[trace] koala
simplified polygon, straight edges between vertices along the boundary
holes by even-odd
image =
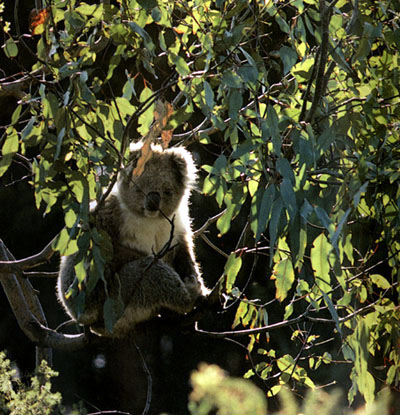
[[[131,148],[131,162],[120,172],[116,185],[97,212],[95,222],[98,229],[106,231],[111,239],[113,250],[113,257],[106,265],[104,273],[106,284],[99,280],[94,289],[85,295],[85,308],[83,313],[77,314],[73,296],[66,295],[72,285],[76,283],[74,268],[76,254],[62,258],[57,285],[58,298],[68,314],[80,324],[89,325],[96,334],[114,337],[123,337],[139,323],[154,318],[165,309],[180,314],[185,314],[191,311],[197,302],[208,295],[208,290],[203,283],[193,249],[193,239],[189,214],[189,196],[197,173],[191,154],[181,146],[164,150],[155,144],[151,148],[151,156],[144,166],[143,174],[135,175],[134,170],[140,157],[141,144]],[[111,333],[104,326],[104,307],[108,297],[121,307]],[[165,247],[170,240],[170,250],[160,259],[154,256]]]

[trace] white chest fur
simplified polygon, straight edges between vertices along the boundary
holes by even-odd
[[[148,255],[159,252],[168,241],[171,233],[171,224],[163,217],[150,218],[136,215],[125,208],[122,211],[122,218],[120,232],[122,244],[127,247],[138,250]],[[174,223],[175,228],[172,244],[174,244],[176,240],[176,236],[182,231],[182,226],[179,220],[175,220]]]

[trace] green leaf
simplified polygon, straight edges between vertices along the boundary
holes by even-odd
[[[344,226],[347,222],[347,219],[349,215],[351,212],[351,208],[348,208],[345,213],[342,217],[338,225],[337,226],[336,230],[331,239],[331,242],[332,244],[338,252],[338,246],[337,244],[342,232]]]
[[[11,127],[7,129],[7,135],[2,147],[0,163],[0,177],[4,175],[4,174],[8,169],[11,164],[13,158],[17,151],[18,151],[19,145],[18,132],[13,128]]]
[[[296,78],[296,80],[300,83],[306,81],[308,81],[311,75],[313,67],[315,61],[314,58],[308,58],[306,59],[305,59],[293,66],[291,71]]]
[[[137,3],[148,11],[153,9],[153,8],[158,6],[157,0],[138,0]]]
[[[242,157],[244,155],[249,153],[255,149],[256,145],[253,141],[249,140],[246,140],[245,142],[238,146],[236,150],[231,154],[232,159],[238,159]]]
[[[135,32],[138,34],[143,38],[145,46],[149,52],[153,52],[155,48],[154,44],[149,34],[141,27],[136,23],[131,21],[129,23],[128,21],[128,26]]]
[[[282,46],[278,53],[283,63],[284,69],[284,74],[285,76],[296,63],[298,59],[298,57],[297,52],[293,49],[289,47],[285,46]]]
[[[295,182],[295,177],[291,166],[289,162],[286,158],[279,158],[276,162],[276,167],[278,171],[282,176],[284,178],[289,179],[294,186]]]
[[[309,203],[307,199],[304,199],[303,205],[302,206],[300,210],[300,215],[302,218],[304,223],[307,223],[310,215],[314,210],[313,206]]]
[[[227,208],[226,212],[218,219],[217,223],[217,227],[220,231],[220,235],[227,233],[230,228],[231,222],[237,215],[240,211],[243,205],[246,198],[247,192],[247,187],[242,186],[241,183],[234,183],[231,187],[225,194],[223,198]],[[224,187],[221,186],[219,190]],[[218,197],[218,190],[217,195]]]
[[[285,207],[286,208],[289,215],[290,220],[292,221],[294,220],[298,210],[297,205],[296,198],[291,181],[287,178],[283,178],[281,185],[280,183],[280,188],[282,200]]]
[[[14,125],[19,121],[20,113],[21,115],[22,106],[21,104],[17,106],[12,115],[11,124]]]
[[[111,334],[116,323],[122,315],[124,311],[124,306],[123,302],[119,299],[115,299],[108,297],[104,304],[103,310],[104,322],[106,330]]]
[[[99,278],[105,281],[104,272],[105,263],[105,259],[103,256],[99,246],[95,243],[92,249],[93,261],[95,268],[95,270]]]
[[[64,126],[60,131],[57,137],[57,141],[56,150],[54,154],[54,160],[55,162],[58,158],[60,154],[64,137],[65,137],[65,132],[66,130]]]
[[[172,52],[169,52],[169,57],[171,61],[176,67],[177,72],[183,77],[184,77],[188,76],[191,72],[191,71],[188,65],[185,60],[181,56],[176,54]]]
[[[233,324],[232,325],[232,329],[236,328],[241,323],[248,311],[248,303],[244,301],[240,301],[238,309],[237,309]]]
[[[275,196],[275,186],[270,184],[267,189],[262,191],[262,198],[258,214],[256,235],[255,236],[256,242],[258,242],[261,236],[261,233],[265,231],[267,225],[269,220]],[[257,198],[260,192],[257,191]]]
[[[326,211],[322,207],[318,206],[317,205],[314,209],[314,210],[318,218],[321,222],[322,224],[328,232],[331,239],[333,238],[335,227]]]
[[[214,93],[210,85],[207,81],[203,81],[203,85],[205,94],[205,100],[207,107],[211,110],[213,109],[215,105],[214,98]]]
[[[343,52],[339,46],[340,45],[336,45],[333,48],[329,42],[328,46],[330,55],[341,68],[348,74],[354,76],[355,72],[351,67],[346,60],[344,55]]]
[[[360,319],[357,323],[354,334],[350,339],[350,344],[354,351],[355,357],[354,361],[355,381],[361,394],[363,395],[367,403],[373,401],[375,396],[375,382],[373,377],[368,370],[368,363],[370,356],[368,350],[370,335],[370,330],[365,319]]]
[[[248,53],[242,48],[240,48],[240,49],[246,58],[248,65],[245,64],[238,68],[238,73],[246,83],[256,83],[258,79],[258,72],[257,65],[252,56]]]
[[[269,225],[270,245],[270,264],[272,264],[275,244],[276,238],[278,234],[278,230],[281,214],[283,209],[283,205],[282,200],[280,197],[275,200],[272,208],[271,217]]]
[[[5,54],[7,57],[8,58],[15,58],[18,54],[18,47],[14,40],[12,38],[8,38],[3,46]]]
[[[374,284],[378,287],[383,289],[387,289],[391,288],[391,285],[386,278],[385,279],[382,275],[376,274],[371,274],[373,275],[369,275],[369,277]]]
[[[59,234],[55,241],[53,242],[52,246],[54,250],[59,251],[60,255],[64,255],[67,249],[70,239],[68,231],[65,227]]]
[[[355,207],[357,207],[360,201],[361,197],[365,192],[368,186],[369,182],[365,182],[356,193],[353,198],[354,206]]]
[[[69,184],[71,187],[72,191],[76,198],[78,202],[79,203],[83,203],[85,199],[88,203],[89,202],[88,191],[88,186],[86,178],[79,172],[77,171],[72,171],[69,175]]]
[[[335,131],[331,128],[327,128],[317,139],[315,151],[317,154],[317,161],[335,140],[336,138]]]
[[[233,204],[229,204],[229,206],[227,206],[226,212],[219,218],[216,225],[218,230],[220,231],[220,236],[224,235],[225,234],[229,231],[233,217],[234,217],[235,212],[237,212],[237,207]]]
[[[100,18],[103,12],[103,5],[90,5],[83,3],[83,4],[75,8],[75,11],[80,13],[83,15],[88,16],[92,16],[98,19]]]
[[[232,89],[230,94],[229,97],[229,116],[233,121],[237,120],[239,115],[239,111],[242,107],[243,103],[243,96],[240,90],[236,89]]]
[[[80,261],[75,264],[74,269],[76,277],[79,282],[80,283],[84,283],[82,282],[86,279],[87,271],[85,266],[86,260],[86,259],[84,256]]]
[[[273,145],[274,153],[278,156],[281,152],[281,146],[282,144],[280,134],[279,126],[278,124],[279,120],[276,112],[273,105],[269,104],[267,108],[267,117],[266,124],[268,128],[268,136],[271,137]]]
[[[287,257],[281,260],[274,266],[272,274],[271,279],[275,279],[276,293],[275,297],[280,301],[283,301],[287,296],[288,291],[290,290],[293,284],[295,278],[294,271],[291,259]]]
[[[256,83],[258,78],[258,73],[257,68],[245,64],[238,68],[238,73],[243,80],[243,81],[247,83],[252,84]]]
[[[314,271],[315,279],[317,284],[320,288],[322,292],[330,291],[330,269],[329,258],[333,248],[327,239],[324,233],[321,233],[314,241],[311,250],[311,261],[312,267]]]
[[[323,296],[325,304],[326,304],[331,315],[335,323],[337,330],[341,337],[343,337],[343,334],[340,326],[338,313],[337,312],[330,298],[326,293],[322,291]]]
[[[237,74],[232,71],[225,71],[222,76],[221,82],[227,86],[227,87],[232,88],[238,89],[242,87],[242,82],[240,78]]]
[[[242,262],[242,261],[241,257],[237,257],[235,253],[231,253],[225,265],[224,270],[224,274],[226,277],[226,292],[229,293],[231,292],[237,276],[241,268]]]
[[[144,113],[140,115],[138,121],[141,126],[136,130],[144,137],[148,132],[151,125],[154,119],[154,103],[148,107]],[[153,92],[150,88],[146,87],[142,91],[139,97],[139,102],[142,104],[149,102],[153,94]]]

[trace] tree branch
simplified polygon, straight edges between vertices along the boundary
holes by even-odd
[[[20,78],[9,81],[10,78],[6,78],[0,79],[0,96],[13,96],[21,99],[27,94],[23,90],[34,80],[39,81],[38,77],[46,72],[41,68],[36,70],[31,73],[25,74]]]
[[[88,337],[82,334],[76,335],[66,335],[58,333],[48,328],[46,320],[40,303],[32,287],[28,281],[16,276],[12,271],[2,269],[0,273],[0,281],[14,314],[21,329],[28,338],[39,346],[45,348],[53,348],[72,351],[84,347],[88,342]],[[3,242],[0,239],[0,259],[4,260],[3,264],[17,263],[20,261],[12,261],[13,257],[8,251]],[[48,255],[48,247],[52,245],[50,244],[41,252]]]
[[[223,211],[212,217],[207,219],[207,221],[197,230],[193,232],[193,237],[196,238],[205,232],[211,224],[217,221],[226,211],[226,209],[223,210]]]
[[[329,25],[331,12],[336,0],[332,1],[327,7],[325,0],[320,0],[320,9],[321,25],[322,37],[321,41],[319,58],[317,75],[316,79],[314,97],[311,107],[305,119],[306,122],[312,122],[316,111],[322,97],[324,93],[324,85],[326,85],[325,78],[325,68],[327,61],[328,56],[329,36]]]
[[[21,273],[22,270],[28,269],[39,265],[48,261],[52,257],[54,253],[53,244],[56,240],[60,234],[57,234],[45,247],[41,252],[32,256],[19,260],[5,260],[0,261],[0,272],[7,273]],[[4,243],[0,238],[0,247],[4,248]],[[2,258],[7,258],[8,256],[6,255]]]
[[[198,328],[198,322],[195,323],[195,332],[199,334],[203,334],[212,337],[216,338],[233,337],[253,335],[270,331],[278,329],[297,324],[307,319],[307,312],[297,317],[289,320],[283,321],[269,325],[257,328],[241,330],[220,332],[213,332],[202,330]]]

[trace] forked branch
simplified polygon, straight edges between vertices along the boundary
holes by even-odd
[[[66,335],[58,333],[48,328],[46,320],[40,303],[32,287],[28,281],[16,275],[12,270],[13,264],[20,264],[22,261],[15,261],[2,241],[0,239],[0,255],[1,263],[6,265],[1,269],[0,276],[0,281],[14,314],[21,329],[29,339],[41,347],[50,348],[54,348],[62,350],[75,350],[81,348],[88,343],[88,338],[84,334],[74,335]],[[39,254],[34,257],[36,262],[37,257],[46,258],[51,250],[48,247],[52,245],[50,244]],[[24,265],[31,263],[33,257],[29,257],[29,261],[25,260]]]

